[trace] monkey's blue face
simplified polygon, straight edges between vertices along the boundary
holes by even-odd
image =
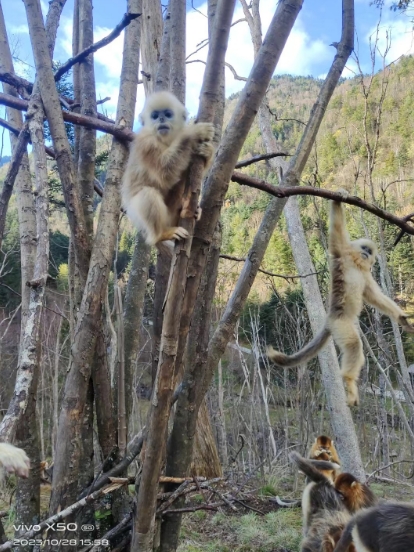
[[[367,262],[370,267],[375,263],[377,252],[377,248],[374,242],[368,239],[361,238],[352,242],[353,247],[359,252],[363,260]]]
[[[164,135],[168,134],[171,130],[172,123],[174,122],[174,113],[172,109],[167,108],[163,109],[153,110],[150,115],[151,120],[155,127],[156,127],[159,134]]]

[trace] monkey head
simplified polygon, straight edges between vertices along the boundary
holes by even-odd
[[[349,473],[341,473],[335,480],[335,489],[340,494],[347,509],[352,513],[362,508],[367,508],[376,504],[377,500],[375,496],[366,484],[361,483],[356,477]]]
[[[187,111],[183,104],[171,93],[164,91],[155,93],[149,96],[139,117],[141,124],[146,129],[165,145],[169,146],[180,132],[183,128],[187,117]]]
[[[370,268],[374,265],[376,259],[377,253],[377,247],[375,243],[369,239],[361,238],[362,239],[355,240],[351,242],[351,247],[356,251],[358,255],[362,260],[364,265]]]

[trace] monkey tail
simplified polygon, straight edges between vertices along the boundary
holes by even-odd
[[[330,480],[323,474],[321,470],[336,470],[341,467],[337,464],[333,462],[318,460],[312,460],[306,459],[302,457],[296,452],[291,452],[289,456],[292,462],[296,463],[299,469],[312,481],[316,483],[321,483],[325,482],[331,484]]]
[[[279,366],[288,368],[297,366],[300,364],[308,361],[315,357],[318,353],[326,344],[331,334],[330,330],[325,326],[309,343],[300,350],[294,354],[289,356],[274,350],[272,346],[267,347],[267,355],[269,359]]]
[[[333,552],[347,552],[349,547],[353,540],[352,536],[352,532],[356,524],[356,519],[352,519],[347,525],[342,533],[341,537],[338,542]]]

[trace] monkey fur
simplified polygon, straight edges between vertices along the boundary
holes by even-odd
[[[184,239],[188,237],[188,231],[182,227],[177,226],[180,216],[187,218],[194,216],[199,219],[200,209],[195,213],[188,213],[183,207],[182,193],[186,170],[195,154],[203,157],[207,166],[214,152],[212,141],[215,127],[210,123],[186,124],[187,112],[184,106],[174,95],[168,92],[157,92],[150,95],[147,99],[140,117],[142,128],[136,135],[132,144],[122,184],[122,203],[129,217],[135,226],[142,231],[148,245],[158,245],[164,241]]]
[[[283,367],[293,367],[306,362],[317,355],[332,335],[342,354],[341,367],[341,375],[347,387],[347,402],[349,406],[358,405],[359,399],[357,381],[365,361],[362,344],[358,328],[358,320],[364,301],[376,308],[400,324],[405,331],[414,333],[414,327],[408,322],[406,314],[391,299],[384,295],[370,272],[376,259],[377,247],[372,241],[364,238],[351,241],[346,227],[343,207],[341,202],[331,201],[329,244],[331,281],[328,314],[323,328],[307,345],[295,354],[288,356],[269,347],[267,351],[268,357],[276,364]]]
[[[333,552],[337,543],[340,539],[345,527],[352,517],[347,511],[324,511],[313,521],[303,542],[302,541],[301,552]],[[356,552],[352,542],[347,552]]]
[[[335,478],[334,485],[337,492],[342,496],[344,504],[350,513],[354,513],[360,509],[367,508],[377,505],[377,499],[373,493],[367,485],[362,483],[350,473],[342,473]]]
[[[381,503],[375,507],[359,512],[353,517],[346,527],[336,547],[334,552],[347,552],[352,542],[357,552],[412,552],[414,548],[414,503]]]
[[[330,437],[323,435],[319,435],[315,440],[315,441],[312,445],[308,455],[309,459],[319,460],[327,460],[335,463],[339,465],[341,464],[337,451],[334,445],[334,441]],[[336,471],[324,473],[329,477],[332,476],[333,481],[338,473]]]
[[[332,484],[332,478],[326,476],[324,472],[337,470],[340,466],[332,462],[305,459],[295,452],[292,452],[289,456],[292,462],[296,464],[299,470],[305,474],[310,481],[306,486],[303,492],[302,498],[303,530],[305,536],[306,536],[315,519],[318,519],[324,511],[335,512],[347,511],[341,497]]]
[[[29,474],[30,462],[24,450],[8,443],[0,443],[0,466],[8,473],[14,473],[23,478],[27,478]]]

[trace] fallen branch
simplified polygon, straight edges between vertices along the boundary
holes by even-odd
[[[285,157],[290,156],[290,154],[283,152],[276,152],[272,153],[268,153],[254,156],[252,158],[245,160],[239,161],[235,166],[236,169],[245,167],[263,160],[266,160],[281,156]]]
[[[193,512],[200,510],[213,510],[213,511],[217,510],[220,506],[224,506],[226,504],[223,502],[216,502],[218,503],[206,504],[197,506],[174,509],[167,510],[163,512],[164,515],[171,514],[177,514]]]
[[[92,492],[95,494],[95,492],[111,482],[111,478],[115,477],[123,473],[141,451],[146,434],[145,427],[130,443],[127,449],[127,453],[123,459],[115,466],[112,469],[98,477],[90,486],[80,494],[79,499],[82,499],[87,496]]]
[[[66,518],[86,505],[94,501],[102,495],[107,493],[109,488],[114,489],[112,484],[107,487],[102,488],[89,495],[56,514],[44,521],[36,525],[34,525],[32,529],[19,536],[18,539],[24,540],[32,538],[36,535],[43,532],[44,530]],[[16,539],[7,542],[0,546],[0,552],[11,549],[16,543]]]
[[[69,71],[73,65],[85,59],[90,54],[95,52],[108,44],[118,37],[124,28],[133,20],[137,18],[142,14],[138,13],[125,13],[121,21],[106,37],[84,49],[75,56],[59,67],[54,76],[56,82],[62,77],[62,75]]]
[[[400,218],[376,206],[366,202],[358,197],[320,188],[316,188],[309,186],[291,186],[285,187],[275,186],[265,181],[254,178],[238,172],[234,172],[231,178],[234,182],[267,192],[271,195],[280,198],[287,198],[297,195],[308,195],[320,197],[345,203],[356,206],[373,214],[378,217],[391,223],[399,227],[409,234],[414,236],[414,226],[411,226],[404,218]]]

